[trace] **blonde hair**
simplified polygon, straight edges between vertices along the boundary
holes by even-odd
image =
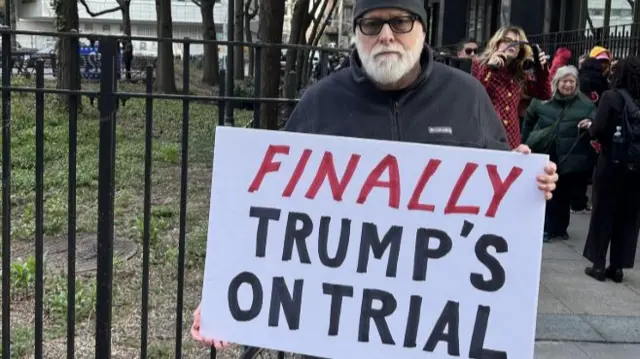
[[[525,42],[529,42],[524,31],[521,27],[515,26],[504,26],[497,30],[488,42],[485,49],[479,57],[479,61],[484,65],[486,65],[493,54],[497,51],[502,40],[508,37],[509,33],[517,33],[520,41]],[[520,51],[516,59],[516,61],[520,62],[525,59],[534,56],[530,46],[521,46]],[[516,70],[515,79],[522,84],[527,79],[527,75],[521,66],[516,66]]]

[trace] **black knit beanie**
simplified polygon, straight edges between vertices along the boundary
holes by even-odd
[[[354,14],[354,32],[356,28],[356,21],[360,18],[367,12],[373,10],[385,8],[394,8],[407,11],[419,17],[420,20],[425,28],[427,15],[424,5],[424,0],[356,0]]]

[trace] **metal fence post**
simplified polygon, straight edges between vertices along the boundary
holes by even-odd
[[[262,94],[261,90],[262,78],[261,66],[263,53],[262,48],[259,44],[255,47],[254,64],[255,68],[254,71],[255,75],[254,82],[254,95],[256,99],[261,98]],[[253,122],[253,128],[261,128],[260,110],[261,104],[257,99],[254,103]]]
[[[222,100],[218,100],[218,126],[224,126],[225,124],[226,102]],[[219,96],[222,97],[226,96],[226,72],[224,69],[219,71]]]
[[[95,351],[96,359],[111,359],[111,326],[112,304],[113,256],[114,226],[114,193],[115,175],[114,171],[115,153],[115,132],[117,101],[115,94],[116,86],[116,47],[118,42],[114,39],[104,37],[100,42],[99,49],[101,56],[100,99],[99,103],[100,117],[99,163],[98,206],[97,255],[96,331],[96,342]]]
[[[2,359],[9,359],[11,355],[10,349],[11,343],[10,330],[11,332],[10,317],[10,312],[11,308],[10,301],[10,276],[6,274],[10,272],[11,232],[11,113],[11,77],[12,71],[11,34],[5,31],[2,35],[2,140],[2,274]],[[5,3],[5,20],[9,13],[11,0]]]
[[[234,95],[234,71],[239,70],[244,71],[244,69],[234,69],[234,46],[229,45],[227,46],[226,79],[226,96],[233,97]],[[227,41],[234,41],[234,30],[235,8],[233,0],[228,0],[228,12],[227,16],[228,20],[227,29]],[[225,124],[232,126],[234,125],[234,105],[232,101],[227,101],[225,108]]]

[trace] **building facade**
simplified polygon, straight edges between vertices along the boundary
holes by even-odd
[[[457,44],[464,39],[471,37],[480,42],[485,42],[500,26],[511,24],[523,27],[528,35],[573,31],[580,29],[601,28],[605,27],[612,33],[623,31],[621,25],[628,25],[634,22],[640,22],[640,1],[616,0],[425,0],[425,6],[428,11],[428,28],[430,44],[437,46],[449,46]]]
[[[352,38],[354,34],[353,29],[353,15],[355,0],[331,0],[334,1],[338,1],[336,12],[332,18],[325,31],[325,36],[329,44],[332,44],[339,48],[347,48],[350,44]]]
[[[18,29],[36,31],[55,31],[55,15],[49,0],[20,0],[18,7]],[[201,16],[199,6],[190,0],[174,0],[171,2],[172,8],[173,30],[174,38],[185,38],[202,39]],[[137,0],[130,3],[130,12],[132,27],[132,36],[157,37],[155,0]],[[91,17],[79,2],[78,7],[81,33],[103,34],[122,34],[122,18],[120,10],[97,17]],[[229,0],[220,0],[214,7],[214,19],[217,29],[218,39],[226,40],[227,9]],[[53,39],[42,36],[32,36],[22,35],[16,39],[22,46],[34,48],[43,48],[51,45]],[[113,8],[118,4],[113,0],[86,0],[87,4],[93,13]],[[157,43],[153,41],[133,41],[134,51],[140,54],[147,52],[154,55],[157,51]],[[202,45],[193,45],[190,52],[195,55],[202,52]],[[179,52],[181,48],[177,45],[175,50]]]

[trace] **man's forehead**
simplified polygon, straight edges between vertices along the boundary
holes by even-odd
[[[478,46],[478,44],[476,42],[472,41],[471,42],[467,42],[463,45],[467,46],[471,46],[473,45]]]
[[[407,16],[411,14],[406,11],[400,9],[390,8],[383,8],[379,9],[372,10],[366,13],[363,17],[366,18],[379,18],[386,19],[394,17]]]

